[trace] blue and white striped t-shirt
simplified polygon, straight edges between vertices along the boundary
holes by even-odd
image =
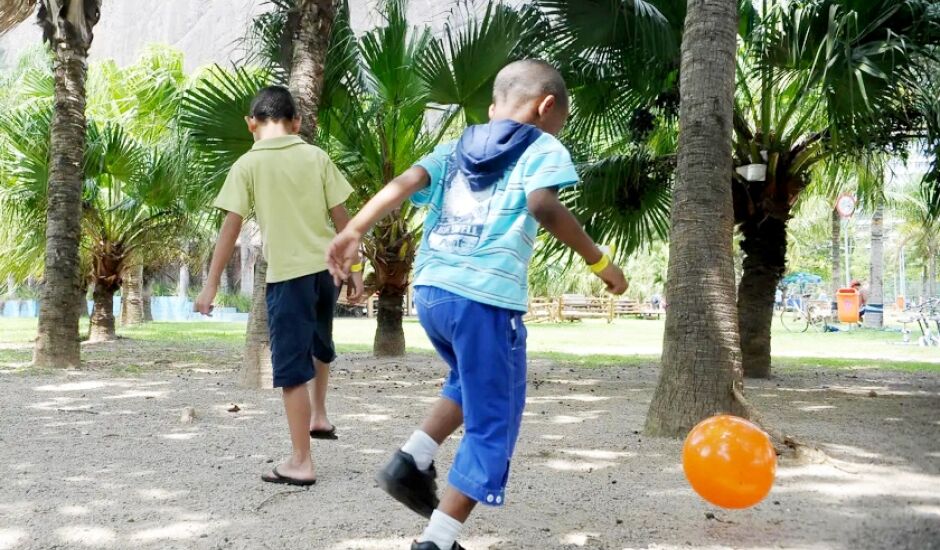
[[[528,211],[526,199],[529,193],[542,188],[562,188],[578,183],[578,176],[568,150],[552,135],[544,132],[505,173],[497,183],[479,191],[472,190],[467,180],[457,168],[455,156],[456,141],[443,144],[416,164],[428,171],[430,184],[411,198],[415,205],[428,207],[422,241],[417,255],[414,285],[437,287],[474,301],[511,310],[526,311],[528,306],[527,283],[528,268],[539,225]]]

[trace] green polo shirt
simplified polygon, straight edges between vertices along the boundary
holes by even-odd
[[[233,165],[221,190],[214,203],[215,207],[246,217],[253,211],[261,232],[264,256],[268,263],[266,282],[270,283],[288,280],[326,270],[325,252],[335,233],[329,214],[330,209],[343,204],[352,193],[352,188],[324,151],[303,141],[298,135],[288,135],[259,141]]]

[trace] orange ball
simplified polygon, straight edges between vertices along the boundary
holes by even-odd
[[[754,424],[744,419],[728,415],[720,415],[703,420],[691,430],[685,441],[683,449],[683,469],[692,488],[706,501],[724,508],[738,509],[753,506],[765,498],[773,485],[776,467],[776,454],[768,435]]]

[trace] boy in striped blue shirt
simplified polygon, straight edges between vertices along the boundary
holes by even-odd
[[[327,253],[329,269],[338,280],[344,280],[358,255],[361,238],[373,225],[408,198],[428,210],[415,268],[415,297],[420,321],[439,354],[451,368],[441,396],[424,422],[378,475],[378,483],[386,492],[431,522],[411,550],[460,550],[456,540],[476,502],[498,507],[505,502],[505,487],[525,403],[526,375],[526,330],[521,320],[527,309],[527,273],[539,225],[579,254],[615,295],[626,291],[624,274],[588,236],[558,198],[558,190],[577,183],[578,176],[567,149],[555,138],[568,118],[568,93],[562,77],[551,65],[534,59],[509,63],[495,78],[489,124],[468,127],[458,141],[443,144],[381,190],[333,241]],[[438,501],[433,460],[439,445],[463,424],[466,429],[448,477],[448,489]]]

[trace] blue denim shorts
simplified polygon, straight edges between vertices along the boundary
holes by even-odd
[[[470,498],[487,505],[498,506],[504,504],[511,459],[518,436],[526,398],[526,330],[522,322],[523,313],[482,304],[435,287],[418,286],[414,294],[421,323],[437,351],[451,368],[441,395],[461,406],[463,412],[465,433],[457,451],[448,479],[448,484]]]
[[[272,357],[274,387],[290,387],[305,383],[315,377],[314,358],[329,364],[336,358],[332,334],[333,313],[338,296],[338,291],[329,273],[325,271],[288,280],[266,284],[266,297]]]

